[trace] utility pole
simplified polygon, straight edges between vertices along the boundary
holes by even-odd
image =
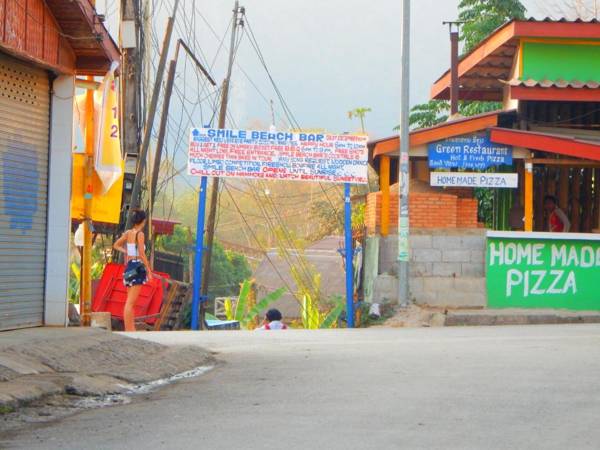
[[[141,189],[144,171],[146,166],[147,155],[152,133],[153,124],[163,77],[177,10],[179,2],[179,0],[175,0],[172,16],[168,20],[164,38],[154,86],[146,120],[143,139],[138,157],[136,173],[132,191],[131,200],[126,222],[125,229],[129,229],[132,225],[133,211],[140,206]]]
[[[450,111],[450,118],[459,113],[459,79],[458,75],[459,51],[459,31],[460,25],[464,23],[464,21],[446,21],[442,23],[449,26],[451,46],[451,74]]]
[[[239,21],[239,16],[243,16],[245,11],[243,7],[239,8],[239,1],[236,0],[233,11],[232,26],[227,73],[222,86],[222,93],[218,124],[218,128],[222,129],[225,128],[229,95],[230,83],[235,53],[236,35],[238,26],[243,26],[243,22]],[[203,264],[202,285],[201,291],[203,295],[207,295],[210,272],[210,267],[212,256],[212,249],[214,241],[216,214],[218,204],[219,186],[219,178],[213,178],[209,210],[208,220],[206,229],[207,235],[206,251]]]
[[[155,202],[156,196],[158,178],[162,157],[162,153],[166,132],[166,128],[171,97],[173,89],[180,48],[182,47],[192,59],[198,68],[211,84],[212,86],[216,86],[216,83],[195,55],[182,39],[178,39],[174,57],[169,64],[169,68],[165,90],[156,148],[152,174],[150,195],[151,203],[150,208],[152,211]]]
[[[139,144],[139,119],[138,96],[140,79],[139,42],[139,35],[140,25],[138,17],[139,5],[139,0],[121,0],[120,46],[122,55],[121,75],[120,79],[121,89],[121,123],[122,151],[123,156],[137,153]]]
[[[409,214],[409,150],[410,146],[409,123],[410,105],[409,101],[410,85],[410,0],[402,0],[402,29],[401,52],[401,100],[400,123],[400,146],[398,170],[399,174],[399,203],[398,226],[398,277],[399,281],[398,302],[402,307],[407,307],[409,303]]]

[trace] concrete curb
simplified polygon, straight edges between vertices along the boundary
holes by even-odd
[[[66,394],[85,396],[99,396],[124,392],[133,385],[158,380],[202,366],[212,364],[214,360],[210,353],[198,347],[172,347],[127,337],[96,329],[63,329],[39,328],[2,333],[0,346],[0,410],[8,411],[51,395]]]
[[[542,310],[537,311],[533,310],[482,310],[478,311],[447,311],[445,326],[491,326],[514,325],[531,325],[554,324],[577,324],[600,323],[600,313],[595,311],[589,312],[552,311]]]

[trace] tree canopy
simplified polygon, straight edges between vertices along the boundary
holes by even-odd
[[[462,0],[459,4],[459,19],[466,22],[461,28],[461,39],[464,43],[464,52],[469,52],[497,28],[508,21],[514,19],[525,19],[526,7],[518,0]],[[433,100],[426,103],[417,105],[412,108],[410,118],[410,125],[414,128],[421,128],[430,127],[447,120],[451,105],[446,101]],[[464,116],[470,116],[494,110],[499,108],[499,104],[495,102],[460,102],[459,113]]]
[[[215,297],[236,295],[239,290],[239,284],[251,276],[251,269],[245,256],[241,254],[224,249],[220,242],[215,242],[213,248],[213,256],[211,260],[211,270],[208,290],[211,297]],[[192,250],[192,245],[195,241],[195,233],[188,228],[177,225],[172,236],[161,237],[158,242],[158,249],[180,255],[188,255]],[[188,271],[187,264],[188,258],[184,257],[184,264]]]
[[[462,27],[461,37],[465,44],[464,52],[469,52],[491,33],[506,22],[513,19],[525,19],[526,7],[518,0],[462,0],[459,4],[459,19],[466,22]]]

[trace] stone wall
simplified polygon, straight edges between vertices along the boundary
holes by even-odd
[[[487,303],[485,279],[485,231],[474,229],[457,229],[425,230],[411,230],[410,295],[417,304],[455,308],[468,307],[485,307]],[[374,297],[376,301],[392,300],[396,298],[397,286],[396,274],[397,236],[390,236],[380,240],[379,275],[374,286]]]

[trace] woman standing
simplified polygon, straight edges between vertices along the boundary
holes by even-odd
[[[136,210],[133,215],[133,228],[126,231],[114,244],[114,249],[124,254],[126,265],[122,280],[127,288],[127,298],[124,310],[124,325],[125,331],[135,331],[134,312],[134,308],[143,284],[153,278],[148,261],[145,254],[145,239],[143,229],[146,223],[146,213],[141,210]]]

